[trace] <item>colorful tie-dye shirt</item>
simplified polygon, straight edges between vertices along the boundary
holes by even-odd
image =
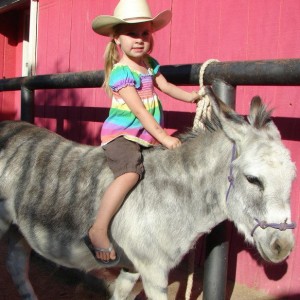
[[[142,74],[141,72],[131,69],[126,65],[119,63],[115,64],[111,72],[109,80],[109,85],[113,92],[112,103],[108,117],[103,124],[101,133],[102,145],[106,144],[118,137],[123,136],[127,139],[138,143],[146,147],[153,145],[158,143],[144,128],[138,118],[134,115],[120,95],[119,90],[127,86],[134,86],[148,112],[152,115],[159,124],[163,127],[163,116],[162,107],[154,88],[153,79],[159,71],[160,66],[156,60],[149,56],[148,61],[148,74]]]

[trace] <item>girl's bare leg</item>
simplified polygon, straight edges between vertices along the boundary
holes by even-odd
[[[95,222],[88,232],[89,236],[92,243],[95,248],[109,248],[110,244],[110,241],[107,234],[109,224],[112,218],[117,211],[121,205],[126,196],[129,192],[136,184],[138,181],[139,177],[138,173],[126,173],[116,178],[109,186],[103,196],[100,205],[96,218]],[[112,260],[116,259],[116,254],[114,250],[108,253],[96,251],[96,256],[100,259],[105,261]]]

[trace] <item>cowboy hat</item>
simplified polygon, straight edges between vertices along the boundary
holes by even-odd
[[[113,27],[119,24],[128,24],[146,22],[152,22],[153,26],[153,31],[157,31],[165,26],[170,22],[172,14],[170,10],[166,10],[162,12],[153,18],[150,9],[146,0],[120,0],[114,11],[114,16],[102,15],[98,16],[93,20],[92,25],[93,30],[97,33],[101,35],[108,36],[112,36],[114,32]]]

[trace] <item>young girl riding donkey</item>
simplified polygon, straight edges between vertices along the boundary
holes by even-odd
[[[154,88],[154,86],[164,93],[176,99],[193,103],[199,100],[199,95],[195,92],[187,92],[168,82],[159,70],[160,66],[158,62],[149,55],[153,47],[153,33],[166,26],[171,21],[171,11],[166,10],[153,18],[146,0],[121,0],[116,7],[113,16],[102,15],[95,18],[92,25],[94,31],[100,35],[112,37],[105,51],[105,78],[104,87],[112,99],[112,103],[109,115],[103,125],[101,134],[102,146],[105,151],[107,161],[114,175],[114,180],[108,187],[101,200],[96,219],[85,238],[85,242],[97,260],[109,266],[117,264],[118,258],[108,236],[108,229],[111,219],[120,207],[126,196],[142,177],[144,172],[142,154],[142,147],[150,147],[159,143],[169,149],[173,149],[181,145],[180,140],[168,134],[162,127],[163,112],[162,107]]]

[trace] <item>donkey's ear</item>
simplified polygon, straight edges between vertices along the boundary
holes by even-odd
[[[256,96],[252,98],[250,106],[250,113],[248,117],[248,120],[251,125],[252,126],[258,129],[264,128],[270,121],[271,123],[271,116],[272,110],[268,110],[266,105],[262,102],[262,99],[258,96]]]
[[[252,98],[252,99],[250,107],[250,113],[248,117],[248,122],[249,120],[250,125],[257,129],[267,130],[268,135],[271,137],[271,136],[275,139],[281,139],[281,136],[279,131],[274,123],[271,118],[272,110],[267,107],[262,101],[262,99],[258,96],[256,96]]]
[[[213,111],[219,120],[221,126],[226,135],[233,141],[237,143],[240,143],[244,137],[246,133],[248,125],[246,121],[232,109],[218,98],[214,93],[210,87],[205,88],[206,95],[209,96]]]

